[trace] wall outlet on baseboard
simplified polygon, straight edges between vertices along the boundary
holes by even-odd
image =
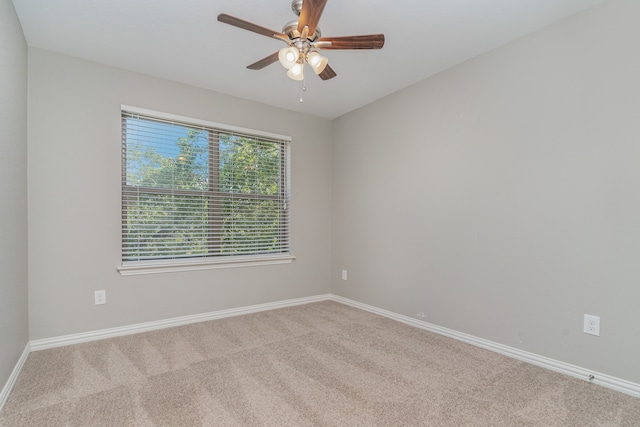
[[[99,305],[106,304],[106,291],[104,290],[96,290],[94,294],[94,303],[95,305]]]
[[[586,314],[584,316],[584,333],[593,335],[598,336],[600,335],[600,317]]]

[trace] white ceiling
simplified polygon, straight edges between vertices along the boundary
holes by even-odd
[[[296,18],[290,7],[290,0],[13,0],[28,44],[34,46],[188,84],[287,109],[332,119],[464,61],[603,1],[601,0],[328,0],[319,25],[324,37],[384,33],[387,40],[383,49],[350,51],[327,50],[323,52],[339,76],[323,82],[307,68],[305,100],[300,104],[301,84],[286,77],[284,70],[277,62],[257,72],[244,68],[284,46],[282,42],[218,22],[217,14],[225,13],[277,31],[287,22]]]

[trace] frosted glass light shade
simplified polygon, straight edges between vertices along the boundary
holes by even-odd
[[[324,70],[328,63],[328,59],[325,57],[314,51],[311,51],[307,56],[307,61],[316,74],[320,74]]]
[[[287,69],[291,69],[295,65],[298,60],[300,54],[297,48],[291,47],[286,47],[279,50],[278,57],[279,61],[283,67]]]
[[[303,64],[301,63],[297,63],[287,71],[287,76],[294,80],[303,80],[304,77],[303,72]]]

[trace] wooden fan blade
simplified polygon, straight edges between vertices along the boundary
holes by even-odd
[[[279,52],[276,52],[254,63],[247,66],[248,69],[255,70],[259,70],[278,61],[279,57],[278,59]]]
[[[217,18],[218,21],[243,29],[256,33],[269,37],[275,37],[281,39],[284,37],[284,39],[288,39],[287,36],[280,32],[269,29],[252,23],[226,14],[219,14]]]
[[[380,49],[384,46],[385,40],[384,34],[373,34],[371,35],[337,37],[322,37],[317,40],[318,48],[323,49]],[[325,46],[322,45],[323,42],[331,42],[331,45]]]
[[[323,80],[328,80],[334,77],[337,75],[333,69],[328,65],[327,64],[325,68],[319,75],[319,77]]]
[[[302,33],[305,26],[309,27],[308,33],[312,38],[315,33],[316,29],[324,8],[326,4],[327,0],[303,0],[298,23],[298,32]]]

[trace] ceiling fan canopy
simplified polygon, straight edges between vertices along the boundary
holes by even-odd
[[[328,59],[319,53],[318,49],[328,50],[335,49],[382,49],[385,41],[384,34],[334,37],[322,37],[318,24],[327,0],[293,0],[291,4],[292,10],[299,18],[285,24],[281,32],[275,31],[226,14],[218,14],[218,21],[284,42],[287,46],[272,54],[247,66],[248,69],[259,70],[271,64],[279,61],[287,70],[287,75],[294,80],[303,80],[305,63],[309,65],[322,80],[328,80],[338,75],[328,64]]]

